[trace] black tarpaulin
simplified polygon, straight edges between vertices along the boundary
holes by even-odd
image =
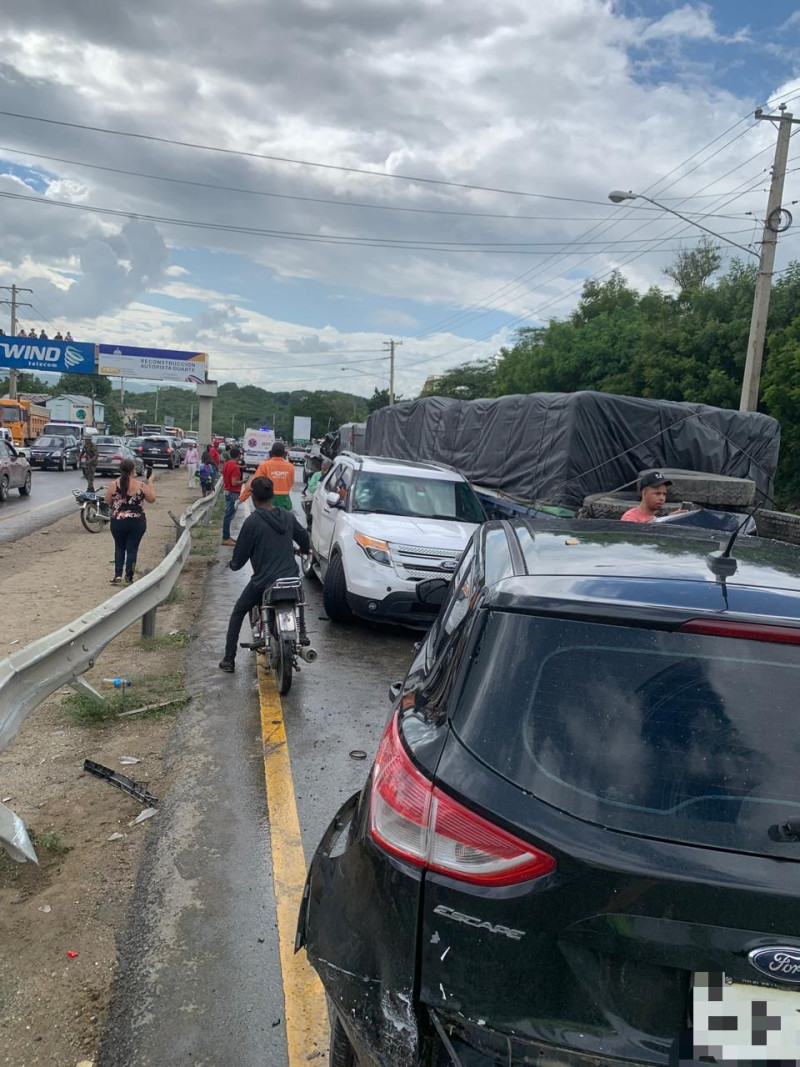
[[[570,394],[539,393],[469,401],[432,397],[386,407],[372,414],[367,421],[365,452],[369,455],[447,463],[460,470],[469,481],[526,500],[572,507],[580,506],[587,495],[611,491],[634,481],[641,470],[654,467],[676,468],[753,479],[762,498],[770,499],[779,452],[780,426],[776,420],[760,413],[741,412],[704,405],[628,397],[587,391]]]

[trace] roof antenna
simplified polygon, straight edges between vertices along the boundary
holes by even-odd
[[[734,575],[738,566],[738,561],[731,554],[736,540],[748,521],[752,519],[763,501],[759,501],[747,514],[731,535],[726,546],[719,551],[710,553],[706,558],[707,565],[716,578],[724,584],[726,579]]]

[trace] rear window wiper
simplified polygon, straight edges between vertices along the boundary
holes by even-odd
[[[777,841],[787,841],[800,842],[800,818],[795,818],[780,824],[776,824],[770,827],[768,833],[771,839]]]

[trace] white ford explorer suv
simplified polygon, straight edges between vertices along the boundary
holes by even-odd
[[[416,595],[416,582],[433,577],[450,577],[476,526],[486,520],[482,507],[470,485],[457,471],[439,463],[417,463],[345,453],[338,455],[330,472],[319,484],[312,501],[312,529],[311,538],[313,569],[323,582],[324,609],[332,620],[342,620],[352,613],[365,618],[424,627],[433,622],[440,607],[419,602]]]

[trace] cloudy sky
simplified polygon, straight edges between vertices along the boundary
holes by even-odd
[[[700,236],[695,228],[644,203],[614,208],[605,194],[618,187],[641,191],[742,245],[753,245],[765,199],[776,130],[752,119],[753,108],[788,101],[800,114],[800,14],[790,2],[611,0],[241,0],[27,1],[6,7],[0,30],[0,283],[31,287],[33,308],[20,309],[23,326],[70,329],[77,339],[208,350],[213,377],[272,388],[339,387],[366,394],[387,384],[386,338],[399,339],[397,390],[414,395],[430,373],[494,353],[519,327],[569,312],[585,279],[621,267],[638,286],[665,282],[661,268]],[[785,202],[800,198],[800,149],[791,148]],[[800,253],[799,226],[782,237],[778,268]]]

